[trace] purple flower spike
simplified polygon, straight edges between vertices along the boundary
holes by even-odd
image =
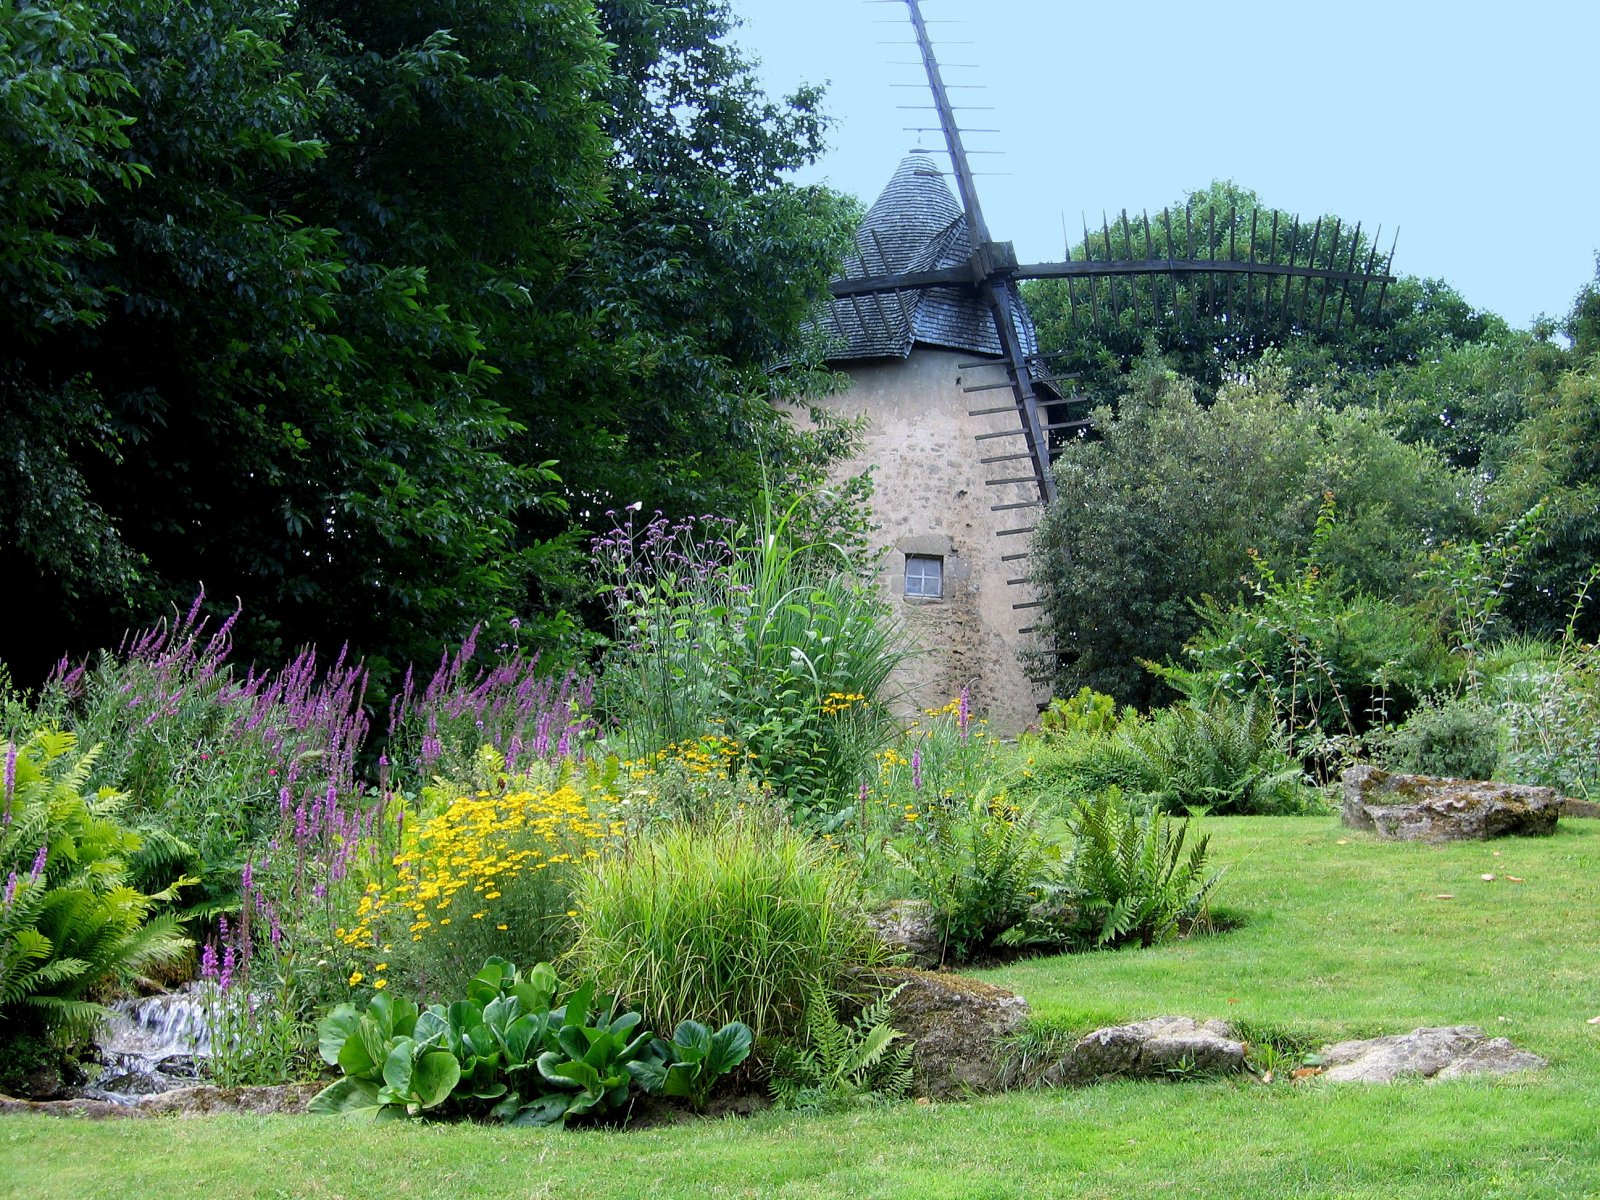
[[[217,976],[218,970],[217,957],[214,942],[207,941],[203,949],[201,959],[201,975],[203,979],[214,980]]]
[[[912,781],[914,790],[920,791],[922,787],[922,757],[920,747],[916,747],[913,752],[911,763],[912,769]]]
[[[41,845],[33,862],[30,874],[31,881],[37,881],[42,874],[47,863],[48,851],[47,845]]]
[[[4,892],[3,907],[9,908],[14,901],[19,881],[16,872],[11,871]]]
[[[17,747],[14,743],[8,743],[4,767],[4,804],[5,812],[8,818],[15,790]]]

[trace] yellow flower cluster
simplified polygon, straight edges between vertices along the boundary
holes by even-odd
[[[644,779],[656,773],[660,767],[671,762],[678,762],[695,774],[719,775],[724,778],[731,774],[740,760],[748,756],[735,739],[722,734],[707,734],[695,739],[672,743],[651,755],[638,759],[625,761],[621,765],[633,779]]]
[[[821,709],[822,715],[827,716],[842,714],[859,705],[865,707],[867,699],[865,695],[860,693],[844,693],[835,691],[828,693],[822,702]]]
[[[623,826],[591,806],[575,788],[567,785],[554,788],[456,798],[438,815],[408,830],[399,853],[393,857],[394,877],[387,887],[370,882],[358,905],[355,925],[335,932],[351,947],[373,947],[376,930],[387,917],[408,916],[412,942],[449,927],[458,916],[483,922],[510,882],[523,875],[600,856],[602,849],[622,836]]]

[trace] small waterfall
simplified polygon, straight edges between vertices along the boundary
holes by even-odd
[[[196,983],[170,993],[113,1003],[113,1016],[97,1039],[104,1070],[92,1086],[81,1089],[84,1096],[119,1103],[137,1103],[139,1097],[193,1085],[200,1081],[199,1062],[210,1054],[211,1042],[204,1006]]]

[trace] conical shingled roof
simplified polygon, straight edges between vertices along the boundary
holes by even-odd
[[[919,154],[905,158],[862,222],[856,234],[856,254],[845,261],[844,279],[962,266],[972,254],[967,217],[932,159]],[[833,300],[821,328],[831,341],[827,357],[831,361],[907,356],[916,343],[996,356],[1003,354],[988,308],[977,297],[961,289],[938,287]],[[1031,320],[1019,299],[1015,301],[1016,323],[1025,354],[1036,353],[1036,338]]]

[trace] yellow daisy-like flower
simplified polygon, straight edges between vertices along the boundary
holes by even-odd
[[[508,931],[508,925],[504,924],[498,924],[496,927],[497,930],[502,931]]]
[[[352,972],[348,980],[348,986],[355,986],[361,983],[365,977],[361,971],[357,970]]]
[[[381,990],[387,986],[387,979],[378,979],[372,985],[375,990]]]
[[[388,966],[388,962],[382,962],[375,965],[374,970],[380,972],[386,970]]]

